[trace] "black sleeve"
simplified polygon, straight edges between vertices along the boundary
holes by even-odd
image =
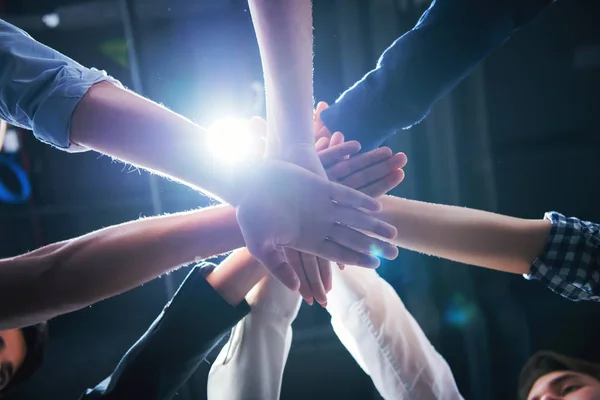
[[[429,8],[421,17],[416,26],[394,42],[381,56],[377,66],[343,94],[336,102],[322,113],[322,119],[331,132],[341,131],[348,140],[357,140],[361,142],[363,151],[370,150],[381,145],[385,139],[400,129],[410,127],[424,118],[435,103],[455,87],[493,50],[507,40],[513,31],[523,26],[555,0],[434,0]]]
[[[206,356],[231,328],[251,310],[246,302],[237,307],[232,307],[208,284],[200,272],[200,268],[196,267],[191,271],[174,296],[148,330],[124,356],[113,373],[95,388],[87,391],[79,400],[93,400],[98,399],[109,400],[165,400],[171,398],[193,373]]]

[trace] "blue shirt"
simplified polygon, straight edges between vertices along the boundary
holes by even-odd
[[[433,105],[461,82],[489,53],[507,40],[513,32],[526,24],[554,0],[434,0],[429,8],[421,17],[415,27],[399,38],[382,54],[376,67],[340,96],[337,102],[322,112],[321,117],[330,132],[341,131],[348,140],[359,140],[364,152],[380,146],[384,140],[400,129],[407,128],[419,122],[426,116]]]
[[[85,148],[74,145],[70,142],[70,123],[73,112],[79,101],[93,84],[108,80],[120,86],[120,83],[108,76],[106,72],[87,68],[56,51],[38,42],[22,30],[0,19],[0,117],[13,125],[32,130],[36,138],[57,148],[72,152],[85,150]]]

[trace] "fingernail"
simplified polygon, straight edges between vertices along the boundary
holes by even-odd
[[[321,303],[319,304],[323,307],[321,308],[326,308],[327,306],[327,302],[323,302],[325,303]]]
[[[311,306],[315,303],[314,302],[312,298],[306,299],[306,298],[304,299],[306,303],[310,306]]]

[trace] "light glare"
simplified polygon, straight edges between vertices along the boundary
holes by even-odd
[[[42,19],[43,23],[49,28],[57,28],[60,23],[60,18],[58,14],[56,13],[51,13],[43,16]]]
[[[210,127],[208,131],[208,142],[209,150],[216,159],[229,164],[245,161],[257,155],[259,149],[257,139],[252,134],[246,121],[237,119],[227,118],[215,121]]]

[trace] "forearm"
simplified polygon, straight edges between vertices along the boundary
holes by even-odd
[[[313,42],[311,4],[311,0],[248,0],[261,54],[266,88],[268,132],[276,132],[283,147],[300,143],[314,145],[314,137],[312,128],[313,98],[312,65],[312,48]]]
[[[212,400],[231,400],[251,398],[262,399],[278,399],[280,395],[283,373],[291,346],[292,336],[292,329],[291,324],[273,316],[252,312],[236,325],[229,340],[222,349],[210,370],[207,386],[207,399]]]
[[[517,274],[527,274],[533,261],[543,251],[551,226],[550,222],[545,220],[525,220],[477,210],[459,207],[426,203],[389,196],[385,196],[380,199],[383,205],[383,211],[378,213],[378,217],[398,228],[398,234],[393,243],[404,248],[447,259],[464,263]]]
[[[344,271],[333,270],[334,283],[332,291],[328,295],[329,303],[327,309],[332,317],[331,321],[335,332],[342,343],[366,373],[370,375],[375,386],[384,399],[401,399],[412,398],[425,399],[456,400],[462,398],[455,383],[453,375],[447,363],[431,344],[419,325],[406,308],[398,295],[392,287],[374,271],[348,265]]]
[[[235,306],[242,302],[247,294],[267,273],[266,269],[257,261],[251,256],[247,249],[243,248],[237,250],[232,253],[220,264],[218,268],[206,278],[209,283],[228,303]]]
[[[188,275],[172,299],[152,325],[127,353],[109,378],[85,395],[83,399],[129,399],[162,400],[171,398],[204,361],[205,357],[231,328],[250,311],[247,303],[242,302],[234,307],[220,296],[215,291],[218,285],[211,287],[203,277],[200,270],[197,266]],[[245,284],[239,275],[244,270],[238,269],[239,265],[224,263],[216,270],[230,273],[227,279]]]
[[[238,198],[239,187],[245,180],[238,177],[244,168],[228,167],[217,161],[207,145],[207,134],[205,130],[183,117],[153,102],[126,90],[106,82],[102,82],[91,87],[79,103],[73,115],[71,127],[71,142],[89,148],[186,184],[235,204]]]
[[[226,252],[244,245],[235,216],[235,210],[227,206],[222,206],[191,212],[140,220],[103,229],[78,238],[67,241],[50,252],[38,251],[39,255],[18,257],[0,261],[0,301],[13,306],[3,308],[0,312],[1,328],[27,325],[87,306],[103,299],[129,290],[177,267],[195,260]]]
[[[291,324],[297,314],[299,306],[299,295],[288,291],[283,285],[269,277],[270,281],[262,281],[246,298],[253,311],[235,326],[227,344],[223,347],[217,358],[211,367],[207,387],[208,399],[213,400],[223,399],[232,400],[250,397],[259,399],[278,399],[280,393],[283,373],[292,340],[292,331]],[[245,264],[247,268],[262,268],[244,248],[231,255],[231,263]],[[280,295],[276,295],[277,288],[282,291]],[[265,300],[269,295],[273,297]]]

